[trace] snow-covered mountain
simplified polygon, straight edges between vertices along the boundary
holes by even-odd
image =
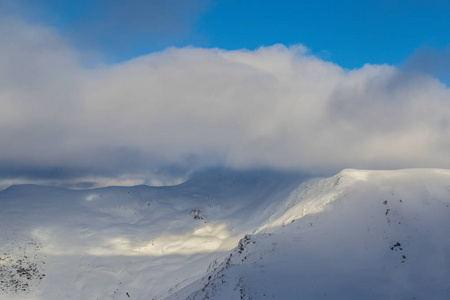
[[[270,216],[270,208],[289,195],[303,179],[296,175],[285,175],[269,172],[246,172],[212,171],[197,175],[183,184],[171,187],[114,187],[79,191],[31,185],[12,186],[0,192],[0,299],[129,299],[150,299],[164,295],[171,289],[183,286],[201,277],[212,261],[226,255],[246,233],[250,233]]]
[[[13,186],[0,193],[0,299],[281,299],[450,299],[450,171],[437,169],[409,169],[394,171],[371,171],[345,170],[330,178],[308,180],[296,175],[285,175],[269,172],[210,172],[201,174],[181,185],[172,187],[113,187],[101,189],[77,191],[37,186]]]

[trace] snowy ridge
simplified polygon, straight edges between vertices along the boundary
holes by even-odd
[[[307,181],[293,192],[271,221],[256,230],[257,234],[245,236],[239,243],[238,247],[231,251],[222,262],[214,264],[203,278],[167,298],[171,299],[450,299],[450,293],[450,178],[450,171],[435,169],[412,169],[393,171],[370,171],[344,170],[337,175],[327,179]]]

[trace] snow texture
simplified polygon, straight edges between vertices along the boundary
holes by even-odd
[[[220,299],[450,299],[450,171],[439,169],[407,169],[394,171],[373,171],[345,170],[330,178],[307,180],[298,176],[264,172],[210,172],[199,175],[179,186],[157,188],[145,186],[108,188],[78,191],[29,185],[12,187],[0,192],[0,243],[0,299]]]

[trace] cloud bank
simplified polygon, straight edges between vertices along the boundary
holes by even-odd
[[[0,24],[0,125],[0,177],[83,181],[85,177],[126,178],[149,178],[155,174],[169,178],[204,168],[221,166],[232,168],[271,168],[321,174],[336,172],[346,167],[361,168],[450,167],[450,90],[436,79],[423,75],[406,73],[387,65],[366,65],[359,69],[347,70],[309,54],[306,47],[276,45],[252,50],[226,51],[221,49],[171,48],[118,64],[89,69],[82,67],[75,52],[50,28],[40,27],[9,19]]]

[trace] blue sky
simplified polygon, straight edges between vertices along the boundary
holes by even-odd
[[[20,5],[9,5],[14,12],[30,20],[54,26],[78,48],[91,54],[96,51],[97,55],[90,63],[101,61],[110,63],[123,61],[172,46],[180,47],[189,46],[228,49],[254,49],[260,46],[268,46],[279,43],[286,45],[302,44],[311,49],[312,53],[346,68],[357,68],[367,63],[401,65],[418,51],[426,51],[448,56],[450,41],[450,2],[443,0],[398,0],[356,1],[352,0],[302,1],[283,0],[275,1],[264,0],[258,1],[183,0],[165,1],[109,1],[101,0],[89,1],[49,0],[31,1],[23,0]]]
[[[200,23],[199,31],[206,37],[210,46],[216,46],[228,49],[243,47],[252,49],[261,45],[270,45],[275,43],[292,44],[301,43],[312,49],[313,52],[342,66],[350,68],[360,67],[366,63],[382,63],[397,64],[402,62],[418,48],[423,47],[445,48],[449,43],[450,29],[449,4],[434,4],[429,1],[232,1],[218,4],[210,13],[206,13]]]
[[[0,151],[0,186],[28,182],[69,186],[94,186],[116,184],[148,184],[174,182],[198,170],[219,167],[238,169],[265,168],[295,171],[318,175],[330,175],[344,168],[389,169],[412,167],[450,168],[450,39],[450,1],[391,0],[365,1],[254,1],[180,0],[133,1],[117,0],[0,0],[0,140],[4,141]]]

